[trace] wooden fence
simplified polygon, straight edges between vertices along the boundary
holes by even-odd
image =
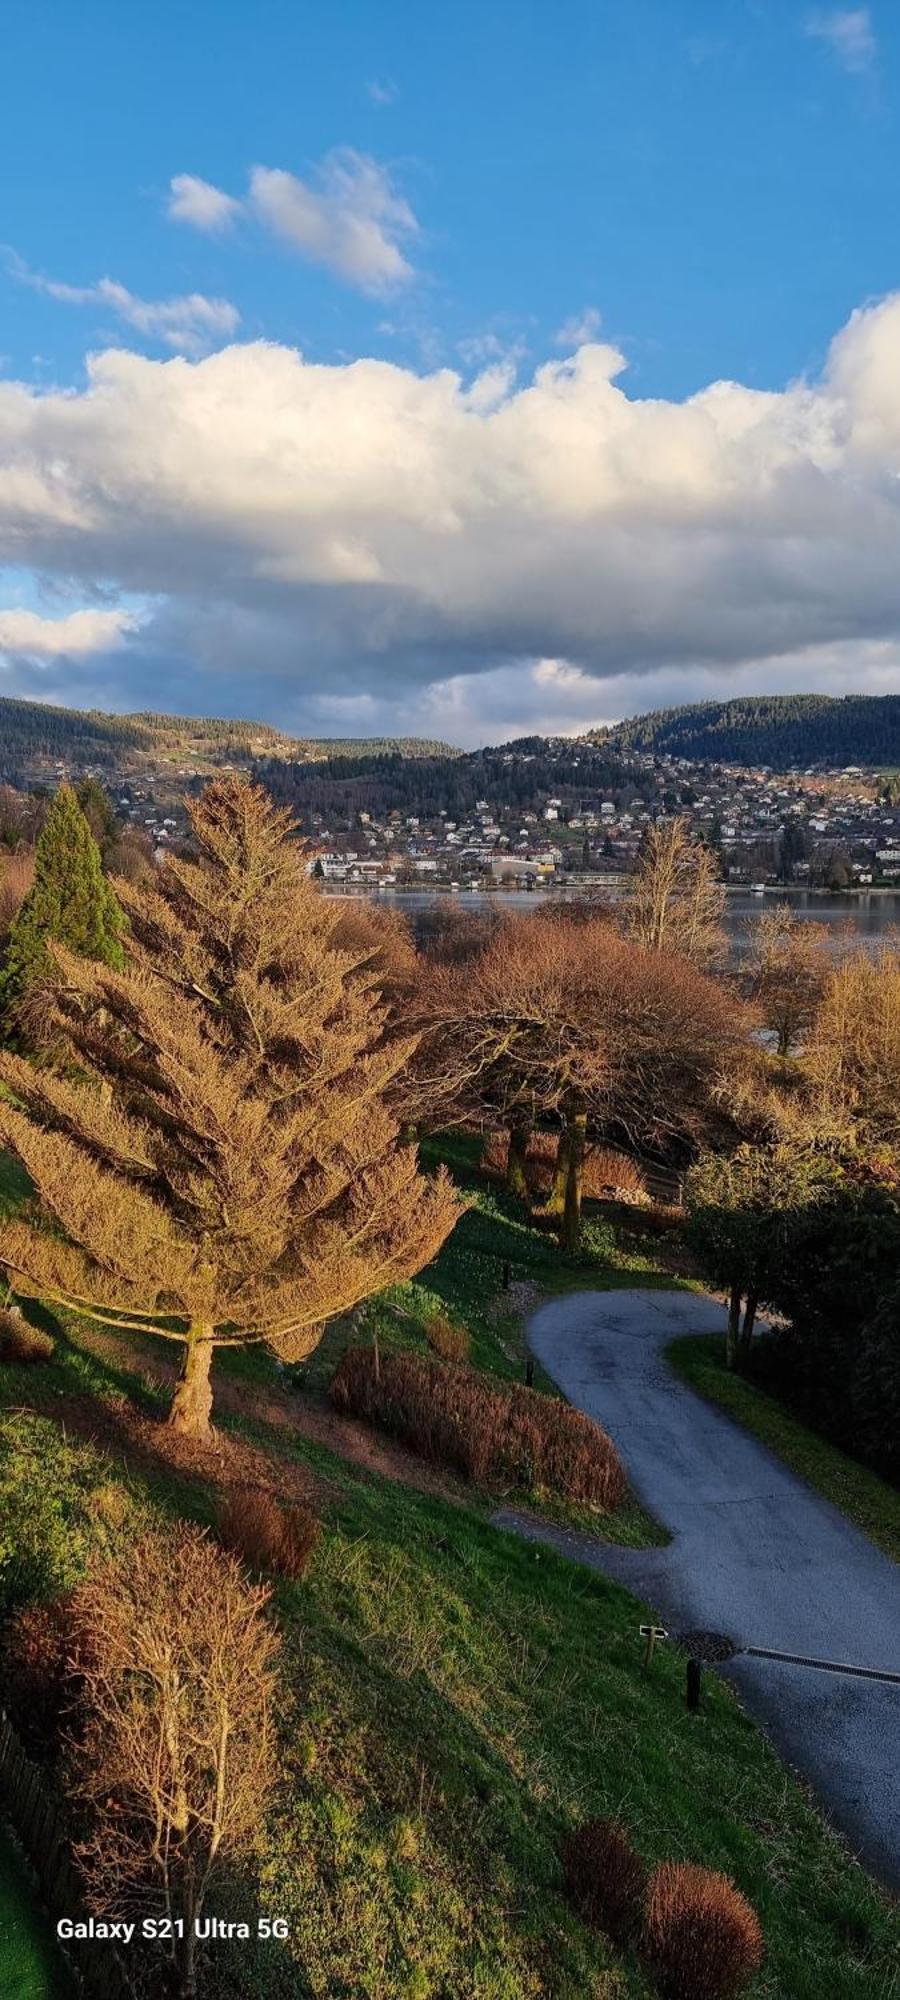
[[[62,1916],[80,1920],[86,1916],[81,1885],[73,1865],[70,1846],[57,1805],[47,1791],[42,1771],[27,1755],[8,1717],[0,1710],[0,1799],[39,1880],[42,1897],[54,1926]],[[134,2000],[134,1988],[116,1946],[105,1941],[75,1942],[59,1945],[77,1984],[88,2000]]]

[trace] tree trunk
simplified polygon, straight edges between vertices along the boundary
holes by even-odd
[[[758,1295],[752,1291],[747,1296],[743,1322],[741,1330],[741,1345],[746,1350],[750,1348],[752,1340],[758,1303]]]
[[[577,1112],[569,1120],[568,1170],[566,1183],[562,1229],[562,1240],[564,1248],[573,1253],[579,1250],[581,1238],[581,1216],[583,1172],[586,1137],[586,1112]]]
[[[733,1285],[730,1292],[728,1318],[726,1337],[726,1364],[729,1369],[735,1368],[740,1325],[742,1293],[739,1286]]]
[[[569,1168],[570,1134],[569,1129],[566,1124],[560,1132],[556,1157],[551,1184],[543,1212],[551,1216],[562,1216],[564,1207]]]
[[[211,1368],[213,1346],[211,1325],[197,1323],[191,1328],[185,1347],[182,1365],[167,1421],[175,1431],[200,1439],[207,1438],[212,1401]]]
[[[527,1202],[528,1196],[528,1188],[525,1169],[528,1144],[531,1128],[527,1122],[521,1121],[510,1125],[506,1183],[509,1192]]]

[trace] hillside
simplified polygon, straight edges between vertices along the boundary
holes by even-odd
[[[653,712],[626,720],[606,732],[596,732],[598,739],[621,750],[751,765],[765,764],[775,769],[816,766],[840,768],[850,765],[892,767],[900,764],[900,695],[836,697],[801,695],[742,697],[727,701],[703,703]]]
[[[120,773],[170,761],[202,771],[229,762],[248,763],[259,758],[302,762],[356,757],[364,750],[369,756],[394,754],[402,758],[454,754],[447,744],[416,738],[354,739],[315,739],[290,736],[267,724],[239,719],[189,718],[150,712],[116,715],[96,710],[84,711],[0,696],[0,774],[7,779],[63,764],[76,771],[94,765]]]

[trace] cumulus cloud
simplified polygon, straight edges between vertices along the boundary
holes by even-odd
[[[682,403],[628,396],[620,353],[596,342],[542,368],[519,386],[493,372],[473,386],[448,368],[425,375],[372,358],[326,367],[274,343],[235,344],[196,362],[112,351],[93,358],[82,394],[0,383],[0,559],[73,586],[114,588],[153,604],[117,665],[117,703],[250,708],[295,727],[311,726],[324,701],[340,701],[365,724],[398,717],[422,727],[439,712],[471,732],[481,695],[511,722],[519,687],[519,716],[569,717],[571,725],[651,703],[662,685],[675,690],[814,685],[824,663],[858,687],[862,670],[900,687],[900,293],[855,313],[833,342],[822,376],[767,393],[720,380]]]
[[[170,218],[190,225],[210,233],[221,233],[229,227],[241,212],[241,202],[206,180],[190,174],[179,174],[171,179],[167,210]]]
[[[421,233],[413,210],[395,186],[388,168],[370,156],[344,146],[327,154],[307,180],[284,169],[257,165],[251,171],[247,198],[242,202],[209,183],[189,175],[177,175],[171,182],[169,216],[206,231],[223,229],[240,213],[246,213],[304,257],[327,268],[347,283],[378,297],[407,284],[415,273],[403,249]]]
[[[397,192],[386,169],[372,158],[346,147],[326,156],[313,183],[283,170],[258,166],[251,171],[250,198],[260,219],[298,251],[369,293],[380,294],[408,281],[414,274],[399,245],[419,230],[410,206]]]
[[[33,272],[14,252],[9,259],[10,268],[17,279],[45,296],[70,305],[103,307],[144,336],[185,354],[199,355],[218,342],[232,338],[240,322],[239,312],[228,300],[193,293],[165,300],[149,301],[138,297],[117,281],[106,276],[88,286],[77,286]]]
[[[567,350],[574,350],[582,345],[596,340],[601,324],[601,315],[597,307],[589,306],[565,320],[554,335],[554,345]]]
[[[120,645],[128,632],[134,630],[136,621],[132,615],[122,610],[81,609],[56,618],[45,617],[29,609],[14,607],[0,610],[0,655],[31,660],[44,660],[67,656],[77,658],[110,651]]]
[[[806,24],[807,34],[826,43],[843,68],[852,74],[866,73],[873,65],[876,53],[876,43],[869,7],[816,11],[808,16]]]

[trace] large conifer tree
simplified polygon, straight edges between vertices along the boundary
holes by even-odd
[[[103,874],[99,849],[73,789],[63,783],[54,796],[35,849],[35,879],[11,927],[0,983],[0,1007],[9,1024],[15,1024],[23,1007],[52,970],[48,944],[54,940],[80,955],[117,968],[123,964],[121,938],[126,922],[113,891]]]
[[[295,1358],[314,1348],[324,1322],[428,1262],[460,1212],[448,1179],[421,1177],[415,1148],[402,1143],[386,1099],[413,1045],[386,1031],[387,1011],[366,953],[340,950],[332,939],[342,913],[310,884],[286,815],[261,791],[228,777],[212,784],[192,809],[197,858],[170,858],[151,886],[118,885],[130,922],[127,964],[120,972],[56,948],[54,1043],[62,1058],[58,1068],[37,1068],[11,1053],[0,1054],[0,1077],[12,1094],[0,1103],[0,1137],[24,1164],[37,1192],[24,1212],[0,1224],[0,1259],[14,1287],[116,1327],[159,1333],[183,1346],[183,1362],[170,1419],[181,1430],[204,1435],[211,1405],[210,1366],[214,1347],[263,1340]]]

